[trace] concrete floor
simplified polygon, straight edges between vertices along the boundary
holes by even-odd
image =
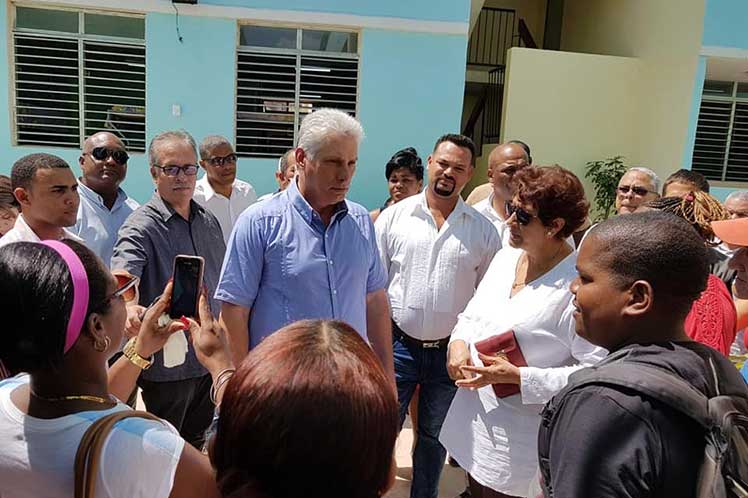
[[[385,497],[388,498],[409,498],[410,488],[410,483],[412,476],[412,469],[411,450],[413,438],[413,433],[409,419],[407,419],[396,444],[397,478],[394,487]],[[465,488],[465,473],[460,469],[452,467],[445,463],[441,478],[439,492],[439,498],[456,498]]]

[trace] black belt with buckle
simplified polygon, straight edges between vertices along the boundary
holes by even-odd
[[[428,349],[439,349],[445,347],[449,344],[450,337],[448,337],[432,341],[425,341],[414,338],[404,333],[397,324],[392,320],[392,332],[395,337],[405,343],[419,348]]]

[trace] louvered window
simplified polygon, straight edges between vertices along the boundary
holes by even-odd
[[[299,125],[305,114],[322,107],[338,108],[355,116],[357,109],[358,70],[357,37],[355,33],[286,28],[251,26],[240,26],[240,44],[237,57],[236,146],[239,155],[253,157],[278,157],[295,144]]]
[[[709,180],[739,182],[748,182],[748,84],[742,83],[715,81],[705,81],[698,121],[692,165],[693,170],[703,173]]]
[[[145,151],[145,27],[143,18],[123,15],[107,15],[90,12],[69,11],[16,7],[13,38],[14,46],[14,107],[15,143],[19,145],[41,145],[79,148],[86,137],[98,131],[110,131],[121,137],[129,151]]]

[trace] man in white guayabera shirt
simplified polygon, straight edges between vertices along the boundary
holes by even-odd
[[[450,335],[459,314],[467,304],[501,244],[498,234],[491,222],[462,200],[459,193],[473,175],[475,146],[470,139],[461,135],[447,134],[438,139],[428,162],[429,183],[424,192],[403,200],[382,212],[375,225],[378,246],[388,277],[387,291],[392,310],[393,348],[401,424],[416,387],[420,385],[417,431],[418,437],[413,456],[413,474],[411,498],[435,498],[446,453],[438,439],[442,424],[456,390],[446,368],[446,353]]]

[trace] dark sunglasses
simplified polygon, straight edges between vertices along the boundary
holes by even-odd
[[[622,194],[626,194],[631,190],[635,195],[640,196],[645,196],[646,194],[652,192],[643,187],[637,186],[622,185],[617,187],[617,191]]]
[[[177,177],[181,171],[187,176],[193,176],[197,174],[198,169],[198,165],[187,165],[181,166],[169,165],[165,166],[153,165],[157,168],[162,170],[166,176],[173,177]]]
[[[509,218],[513,215],[516,215],[516,219],[519,224],[525,226],[529,224],[535,216],[529,213],[521,207],[517,206],[507,200],[505,203],[505,209],[507,213],[507,217]]]
[[[126,164],[130,156],[123,150],[119,149],[111,149],[104,147],[97,147],[93,148],[90,154],[95,160],[102,161],[107,159],[110,157],[117,163],[120,165]]]
[[[222,166],[227,163],[234,164],[237,160],[237,154],[233,153],[222,157],[216,156],[207,160],[214,166]]]

